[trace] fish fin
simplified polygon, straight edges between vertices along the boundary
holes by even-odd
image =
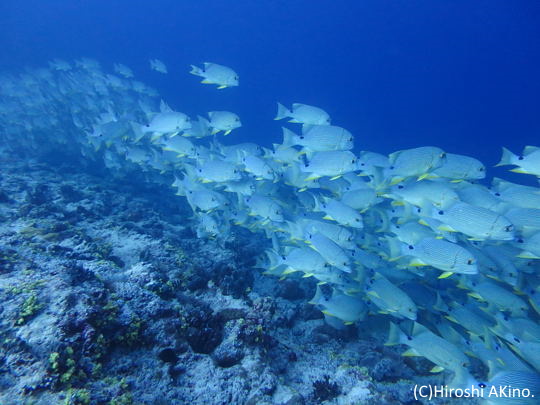
[[[516,256],[516,257],[520,258],[529,259],[540,259],[540,257],[530,252],[526,251],[523,251]]]
[[[523,174],[528,174],[528,172],[521,168],[516,168],[508,170],[511,172]]]
[[[299,271],[297,270],[296,270],[290,267],[287,267],[282,273],[282,275],[285,275],[293,273]]]
[[[302,277],[302,278],[306,278],[313,277],[314,275],[314,273],[305,273]]]
[[[335,221],[335,219],[329,215],[326,215],[322,218],[328,220]]]
[[[525,147],[523,151],[523,155],[527,156],[528,155],[531,153],[536,152],[539,150],[540,150],[540,148],[535,146],[525,146]]]
[[[346,325],[352,325],[355,323],[351,321],[348,321],[343,323]]]
[[[338,176],[331,177],[330,180],[335,180],[340,178],[341,177],[343,176],[341,175],[336,175]]]
[[[412,349],[409,349],[403,353],[402,352],[402,356],[409,357],[415,357],[420,356],[418,352],[415,350],[411,348]]]
[[[455,323],[459,323],[456,319],[451,316],[445,316],[446,319],[450,320],[450,321]]]
[[[231,133],[232,130],[227,130],[224,132],[224,136],[225,136]]]
[[[462,179],[454,179],[449,182],[453,183],[459,183],[465,181]]]
[[[220,130],[215,128],[213,130],[212,128],[211,134],[214,135],[220,132]]]
[[[447,272],[445,272],[438,276],[438,279],[444,279],[449,277],[455,273],[449,271]]]
[[[402,177],[394,177],[391,181],[389,185],[392,186],[397,184],[401,182],[406,178]]]
[[[480,301],[485,301],[484,298],[477,293],[473,292],[469,292],[471,293],[468,293],[468,295]]]
[[[405,206],[405,203],[403,201],[399,201],[395,200],[396,201],[392,201],[391,205],[394,206]],[[383,197],[385,197],[386,198],[384,194]]]
[[[367,294],[380,299],[380,297],[377,292],[376,292],[372,290],[371,290],[367,292]]]
[[[319,285],[324,285],[328,283],[325,281],[320,281],[316,284],[318,285],[321,286]]]
[[[424,226],[425,226],[429,227],[429,224],[423,219],[421,219],[417,222],[420,224]]]
[[[441,240],[445,238],[442,236],[436,236],[435,239],[438,239]]]
[[[425,173],[421,175],[417,178],[417,181],[420,181],[425,179],[428,178],[429,174],[430,173]]]
[[[438,373],[444,371],[444,368],[440,366],[435,366],[429,371],[432,373]]]
[[[224,89],[228,87],[229,86],[223,85],[221,85],[216,88],[218,89]]]
[[[303,192],[307,190],[307,187],[303,187],[303,188],[298,189],[298,192]]]
[[[415,258],[409,264],[409,266],[415,267],[419,267],[428,266],[428,265],[420,260]]]
[[[456,232],[452,227],[442,224],[444,225],[440,225],[436,228],[442,231],[451,232]]]
[[[515,164],[513,163],[517,158],[518,157],[506,148],[504,146],[502,149],[502,155],[501,160],[497,165],[496,163],[495,167],[507,165],[511,165]]]
[[[318,179],[322,177],[321,176],[313,175],[314,176],[310,176],[305,179],[305,181],[313,181]]]

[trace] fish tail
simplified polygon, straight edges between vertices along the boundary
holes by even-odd
[[[269,266],[267,267],[271,270],[272,270],[276,268],[282,264],[283,262],[282,258],[279,255],[274,249],[267,249],[265,252],[267,257],[269,261]]]
[[[514,154],[509,150],[503,146],[502,151],[502,155],[501,160],[496,166],[495,164],[496,167],[500,166],[509,165],[513,165],[517,159],[517,156]]]
[[[273,119],[278,120],[279,120],[290,116],[291,112],[290,110],[289,110],[284,106],[280,103],[278,101],[278,109],[276,117]]]
[[[191,66],[191,70],[190,73],[194,75],[201,76],[203,76],[203,70],[196,66],[192,65],[189,65]]]
[[[283,127],[282,126],[283,136],[283,140],[282,145],[285,147],[290,147],[296,144],[295,139],[297,136],[294,132],[287,128]]]

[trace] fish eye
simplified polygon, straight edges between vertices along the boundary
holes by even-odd
[[[524,157],[523,156],[519,156],[518,159],[519,161],[520,159],[520,161],[524,159]]]
[[[500,197],[501,194],[498,192],[497,191],[494,195],[498,197]]]
[[[513,225],[509,225],[504,228],[505,232],[509,232],[513,231]]]
[[[146,124],[147,129],[149,126],[150,128],[150,124]]]
[[[521,341],[516,337],[514,337],[513,340],[517,343],[521,343]]]
[[[486,388],[486,384],[482,383],[480,383],[479,382],[478,387],[482,389]]]
[[[356,163],[356,159],[352,159],[351,162],[351,163],[355,164],[353,163]]]
[[[394,170],[396,168],[394,166],[390,166],[389,168],[390,170]]]
[[[398,189],[402,189],[405,187],[402,185],[398,185]]]
[[[365,163],[363,162],[359,164],[361,165],[359,166],[365,166]]]
[[[415,248],[411,245],[409,245],[408,248],[409,250],[413,250]]]
[[[517,240],[517,243],[521,243],[519,244],[524,243],[524,240],[520,238],[520,239]]]
[[[411,336],[407,336],[407,340],[411,341],[412,339],[412,337]]]
[[[239,170],[235,169],[234,168],[233,173],[238,173],[238,171]]]
[[[439,211],[438,212],[439,215],[444,215],[444,211],[441,210]]]
[[[346,262],[341,263],[345,266],[346,266],[349,264]]]
[[[484,167],[480,167],[479,170],[481,172],[483,172],[485,170]]]
[[[446,153],[444,152],[440,154],[440,158],[442,158],[446,157]]]
[[[235,118],[235,121],[238,121],[236,122],[240,121],[239,118]]]
[[[303,136],[298,137],[302,140],[306,137]]]
[[[467,263],[468,265],[472,265],[474,261],[472,260],[474,259],[468,259]]]

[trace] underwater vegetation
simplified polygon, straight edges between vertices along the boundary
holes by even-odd
[[[36,323],[66,285],[77,284],[80,290],[62,297],[56,313],[72,313],[61,326],[62,344],[42,342],[33,356],[48,360],[33,380],[17,388],[29,395],[42,390],[65,390],[68,403],[152,403],[149,397],[133,397],[129,383],[120,378],[88,392],[84,380],[104,373],[103,366],[129,348],[158,345],[156,360],[165,364],[168,377],[174,382],[188,374],[203,381],[224,381],[237,364],[253,367],[243,386],[229,388],[230,397],[217,400],[202,399],[204,388],[185,389],[165,403],[311,403],[412,402],[410,381],[430,378],[451,388],[489,387],[504,383],[540,396],[540,189],[496,178],[484,185],[487,168],[477,159],[428,146],[394,152],[388,156],[368,151],[354,152],[354,135],[336,124],[322,108],[304,104],[277,105],[276,120],[288,119],[281,141],[269,149],[253,143],[227,144],[242,125],[239,115],[229,111],[210,111],[193,118],[170,107],[153,88],[135,80],[129,67],[116,63],[113,75],[89,58],[70,62],[55,60],[46,67],[0,77],[0,137],[5,158],[0,199],[3,217],[10,220],[2,233],[2,300],[7,303],[2,327],[11,319],[11,331],[3,332],[3,352],[24,340],[15,332]],[[350,365],[350,353],[338,352],[331,361],[340,362],[340,371],[329,377],[322,358],[317,373],[301,372],[303,356],[317,354],[316,343],[335,346],[340,339],[351,344],[359,365]],[[540,148],[528,145],[518,156],[504,148],[500,165],[513,166],[512,172],[540,178]],[[232,68],[208,62],[203,67],[192,66],[191,73],[226,93],[241,82]],[[106,178],[102,184],[91,175],[74,172],[68,182],[36,160],[58,158]],[[294,308],[262,297],[243,303],[256,284],[271,283],[280,300],[296,302]],[[304,346],[281,336],[299,319],[319,321],[317,334],[308,322],[295,331]],[[279,384],[275,372],[303,374],[292,385],[305,387],[301,394]],[[260,356],[276,357],[271,371],[252,360],[255,346]],[[151,60],[151,69],[167,74],[163,61]],[[46,285],[46,275],[62,273],[55,286]],[[218,378],[205,372],[211,362],[222,372]],[[28,280],[8,279],[20,271]],[[126,306],[133,296],[146,300]],[[136,359],[123,365],[124,372],[136,363]],[[532,396],[515,403],[535,403]],[[20,178],[25,170],[33,181]],[[316,334],[320,342],[305,341]],[[200,355],[210,355],[205,366]],[[53,324],[39,327],[53,331]]]

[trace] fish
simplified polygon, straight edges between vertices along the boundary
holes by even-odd
[[[452,182],[459,182],[465,180],[480,180],[485,178],[486,174],[486,169],[482,162],[475,158],[463,155],[449,153],[445,153],[445,162],[438,168],[431,172],[431,176],[447,178]]]
[[[216,134],[220,132],[220,131],[224,131],[224,135],[228,135],[231,131],[237,128],[241,127],[241,122],[239,117],[234,113],[226,111],[212,111],[208,113],[209,119],[210,117],[209,125],[212,129],[211,133]]]
[[[323,219],[334,221],[342,225],[352,227],[350,228],[363,229],[363,222],[362,215],[355,209],[337,200],[329,198],[324,198],[324,202],[316,209],[323,211],[325,215]]]
[[[264,221],[265,220],[279,223],[284,221],[283,212],[279,204],[273,199],[269,197],[263,195],[257,194],[253,194],[249,196],[246,196],[244,200],[246,204],[250,211],[250,215],[262,217]]]
[[[487,405],[532,405],[536,404],[540,395],[540,374],[533,371],[525,371],[505,370],[498,373],[488,380],[476,383],[476,387],[479,391],[484,393],[483,398],[483,402]]]
[[[196,176],[204,183],[216,182],[221,183],[241,180],[241,174],[237,167],[233,164],[221,160],[216,159],[198,163],[197,172]]]
[[[446,153],[439,148],[431,146],[427,146],[411,149],[398,151],[389,155],[389,160],[390,166],[385,170],[386,174],[391,180],[390,185],[396,184],[410,177],[416,177],[418,181],[427,178],[432,171],[442,166],[446,160]]]
[[[333,241],[319,232],[307,235],[306,240],[312,248],[316,250],[326,261],[330,265],[335,267],[347,273],[351,273],[351,258],[347,255],[346,251]]]
[[[357,162],[356,157],[351,151],[326,151],[324,152],[318,152],[314,153],[311,159],[305,164],[300,166],[300,171],[311,174],[306,180],[313,180],[325,176],[331,177],[332,179],[336,179],[349,172],[355,171]]]
[[[278,102],[278,109],[276,117],[273,119],[278,120],[286,118],[290,118],[289,122],[310,125],[330,125],[331,121],[329,114],[321,108],[305,104],[297,103],[293,103],[291,111]]]
[[[317,286],[315,296],[311,299],[310,303],[322,308],[322,312],[327,315],[333,317],[338,318],[346,324],[352,324],[361,320],[366,316],[367,308],[363,300],[359,297],[354,297],[341,293],[337,290],[333,289],[330,297],[325,297],[320,286]]]
[[[179,112],[160,112],[152,118],[152,119],[148,124],[140,126],[143,134],[152,133],[158,137],[167,134],[174,135],[172,134],[177,134],[183,131],[191,128],[191,120],[186,114]]]
[[[523,154],[518,156],[506,148],[502,147],[502,154],[501,161],[495,166],[501,166],[510,165],[517,166],[516,168],[509,170],[516,173],[530,174],[535,175],[540,177],[540,148],[533,146],[526,146],[524,149]]]
[[[444,278],[454,273],[466,274],[470,275],[479,273],[474,255],[465,248],[457,244],[434,238],[425,238],[414,244],[403,246],[402,253],[414,258],[409,264],[413,266],[424,266],[429,265],[445,272],[439,278]]]
[[[473,239],[484,240],[504,240],[509,241],[514,239],[515,235],[513,224],[505,217],[493,211],[461,202],[457,202],[445,210],[433,209],[431,217],[441,222],[442,224],[439,229],[453,232],[458,231],[468,236]]]
[[[114,68],[115,72],[121,75],[126,78],[133,78],[134,76],[133,71],[128,67],[122,64],[118,63],[116,63],[115,65],[114,63]]]
[[[421,356],[431,361],[436,365],[431,371],[434,372],[445,370],[453,371],[457,377],[464,373],[470,362],[467,357],[460,348],[437,335],[424,326],[417,322],[414,322],[411,335],[407,336],[396,324],[391,323],[388,339],[386,345],[394,345],[400,343],[409,346],[409,350],[402,354],[405,356]]]
[[[280,256],[277,252],[272,249],[267,250],[266,253],[269,259],[269,269],[273,269],[280,266],[284,266],[283,274],[289,274],[295,272],[301,272],[309,274],[323,272],[328,267],[325,260],[314,250],[307,247],[296,247],[289,250],[284,256]]]
[[[166,65],[160,60],[156,59],[152,59],[148,62],[150,63],[150,67],[151,69],[163,74],[167,74],[168,72]]]
[[[406,318],[415,321],[417,317],[417,308],[415,304],[407,294],[398,287],[393,284],[386,278],[378,273],[367,282],[366,290],[368,297],[383,313],[388,313],[399,318]]]
[[[492,312],[503,311],[508,311],[512,316],[521,317],[527,317],[528,306],[527,303],[507,289],[496,283],[486,280],[482,280],[484,281],[471,283],[469,295],[474,298],[487,303],[493,308],[494,308]]]
[[[218,89],[222,89],[230,87],[235,87],[239,85],[239,76],[234,70],[228,67],[214,63],[205,62],[202,68],[192,65],[190,73],[194,75],[202,77],[204,79],[200,83],[209,84],[216,84]]]
[[[328,125],[303,125],[302,135],[298,135],[287,128],[283,127],[283,139],[282,146],[286,147],[295,146],[302,146],[304,151],[315,152],[339,150],[350,150],[354,147],[352,134],[344,128]]]
[[[166,139],[162,139],[159,144],[164,151],[170,151],[175,153],[181,157],[188,156],[192,157],[195,155],[196,149],[193,143],[186,138],[179,136],[175,136],[171,137],[167,137]]]

